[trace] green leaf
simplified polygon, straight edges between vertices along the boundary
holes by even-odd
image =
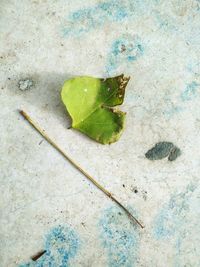
[[[125,113],[114,108],[113,107],[117,105],[121,105],[123,103],[126,86],[130,78],[124,77],[124,74],[116,77],[104,79],[89,77],[86,76],[78,77],[68,80],[64,84],[61,93],[62,100],[68,111],[72,119],[72,127],[80,131],[98,142],[104,144],[113,143],[119,139],[123,131],[125,118]]]

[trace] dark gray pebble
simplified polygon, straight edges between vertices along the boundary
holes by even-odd
[[[160,142],[155,145],[154,147],[147,151],[148,152],[144,155],[150,160],[159,160],[168,157],[168,160],[171,161],[175,160],[177,157],[181,155],[181,152],[179,148],[175,146],[172,142],[167,142],[163,141],[165,142]]]

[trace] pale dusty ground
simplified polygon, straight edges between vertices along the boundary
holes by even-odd
[[[0,267],[23,266],[89,266],[184,267],[200,267],[199,181],[200,161],[199,150],[200,110],[199,106],[200,94],[200,2],[187,0],[115,1],[76,0],[72,1],[28,0],[0,0],[0,7],[0,141],[1,216]],[[131,76],[122,110],[127,112],[126,129],[118,142],[109,146],[104,146],[96,143],[76,131],[67,129],[71,123],[60,100],[60,90],[64,80],[76,75],[88,75],[100,77],[112,76],[122,73]],[[67,162],[23,120],[17,111],[20,107],[29,112],[64,149],[102,184],[111,191],[142,220],[146,227],[142,230],[131,225],[124,214],[120,215],[114,204],[92,185]],[[150,161],[143,155],[158,141],[171,141],[181,149],[182,154],[176,161],[170,162],[165,159],[158,161]],[[31,262],[30,257],[44,248],[48,252],[35,263]],[[121,50],[122,44],[126,51]]]

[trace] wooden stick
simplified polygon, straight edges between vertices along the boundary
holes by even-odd
[[[32,119],[25,111],[21,110],[20,109],[20,114],[39,132],[57,151],[66,159],[77,169],[88,179],[99,189],[110,198],[119,206],[123,209],[130,219],[136,223],[142,228],[144,228],[144,227],[127,209],[107,190],[101,185],[90,175],[84,170],[72,159],[51,139],[50,138],[41,127],[32,120]]]
[[[34,261],[36,261],[42,256],[46,253],[46,250],[43,250],[39,252],[35,255],[30,258]]]

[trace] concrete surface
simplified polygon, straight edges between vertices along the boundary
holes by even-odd
[[[62,266],[163,267],[200,267],[199,181],[200,161],[199,147],[200,113],[200,0],[134,0],[87,1],[45,0],[0,0],[0,7],[0,141],[0,169],[1,195],[0,200],[1,212],[0,267],[22,266],[49,266],[58,267]],[[63,82],[70,77],[80,75],[90,75],[100,77],[114,76],[122,73],[131,76],[122,110],[127,112],[126,128],[120,140],[115,144],[104,146],[96,143],[76,131],[67,129],[70,121],[61,102],[59,94]],[[17,111],[20,107],[29,112],[63,148],[79,163],[134,213],[146,226],[144,230],[132,225],[122,211],[91,184],[56,152],[45,140],[27,124]],[[152,161],[145,158],[145,153],[157,143],[162,141],[173,142],[181,151],[181,156],[171,162],[166,159]],[[34,263],[30,257],[45,249],[46,253]]]

